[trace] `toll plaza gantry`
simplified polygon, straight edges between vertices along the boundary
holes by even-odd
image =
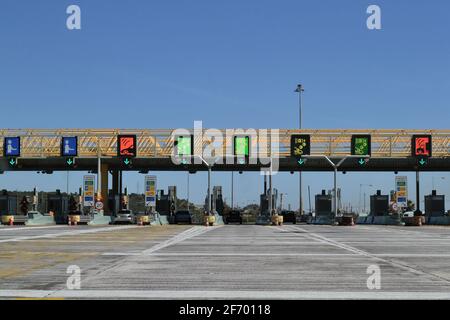
[[[450,171],[450,130],[365,130],[339,129],[327,130],[305,129],[196,129],[6,129],[0,130],[1,147],[0,171],[39,171],[47,173],[72,170],[98,172],[98,192],[107,200],[108,180],[108,173],[112,173],[113,189],[117,188],[120,172],[132,170],[142,172],[155,171],[188,171],[192,172],[205,170],[224,171],[258,171],[264,168],[270,168],[275,158],[277,162],[277,171],[293,172],[300,171],[415,171]],[[209,154],[209,158],[214,160],[205,166],[205,153]],[[197,157],[204,161],[194,161]]]

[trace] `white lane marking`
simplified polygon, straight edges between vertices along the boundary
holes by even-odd
[[[172,245],[179,243],[183,241],[194,237],[215,229],[220,228],[220,226],[211,227],[195,226],[191,228],[180,233],[175,236],[160,243],[146,250],[142,251],[142,255],[147,255]]]
[[[54,228],[55,229],[67,227],[68,226],[63,225],[60,225],[56,226],[45,226],[27,227],[15,227],[11,228],[7,226],[2,227],[1,226],[0,231],[16,231],[29,230],[46,229],[50,229]]]
[[[328,256],[333,257],[355,257],[359,258],[360,256],[356,254],[331,254],[321,253],[317,254],[311,253],[312,254],[306,253],[204,253],[206,252],[198,253],[183,252],[177,253],[146,253],[118,252],[108,252],[101,255],[110,256],[195,256],[226,256],[247,257],[256,256],[254,257],[263,256],[289,256],[312,257],[316,256],[320,257],[324,257]]]
[[[441,275],[437,275],[433,273],[428,273],[421,270],[416,269],[406,264],[385,259],[384,259],[366,251],[358,249],[348,245],[343,244],[320,235],[300,227],[286,227],[283,229],[292,231],[294,230],[301,231],[305,234],[297,234],[300,236],[331,245],[338,248],[377,260],[390,265],[410,272],[418,275],[431,276],[445,282],[450,282],[450,279],[447,278]],[[277,228],[283,230],[282,226]]]
[[[115,231],[133,228],[139,228],[136,226],[122,226],[120,227],[101,227],[93,229],[76,230],[64,232],[47,234],[31,236],[24,236],[0,240],[0,243],[15,242],[25,241],[27,240],[55,238],[57,237],[77,235],[94,233],[101,232],[111,231]]]
[[[223,290],[212,291],[203,290],[201,291],[193,290],[111,290],[62,290],[58,291],[44,290],[0,290],[0,297],[5,298],[66,298],[70,299],[85,298],[104,298],[127,299],[131,298],[140,299],[251,299],[291,299],[340,300],[344,299],[361,300],[369,299],[388,300],[450,300],[450,292],[425,292],[411,291],[407,292],[387,291],[352,291],[346,292],[342,291],[262,291],[244,290],[240,291],[232,290]]]
[[[360,258],[361,255],[354,253],[343,254],[325,253],[207,253],[203,252],[199,253],[191,252],[165,253],[155,253],[145,254],[138,252],[106,252],[101,255],[108,256],[183,256],[187,257],[204,256],[221,256],[252,257],[277,256],[284,257],[282,256],[291,257],[345,257],[345,258],[349,257]],[[394,254],[385,253],[381,254],[372,254],[376,257],[409,258],[450,258],[450,254]]]

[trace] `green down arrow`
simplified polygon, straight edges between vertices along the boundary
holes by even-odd
[[[358,162],[359,162],[360,165],[364,165],[365,164],[365,160],[361,158]]]
[[[421,160],[420,158],[419,164],[423,166],[425,163],[426,165],[426,161],[422,158]]]
[[[9,163],[11,166],[15,165],[16,162],[15,159],[11,159],[9,162]]]
[[[67,161],[68,166],[69,165],[72,165],[73,164],[73,160],[69,158]]]
[[[298,162],[299,165],[301,165],[305,163],[305,160],[303,159],[299,159]]]
[[[130,161],[127,157],[124,161],[124,164],[127,165],[131,162]]]

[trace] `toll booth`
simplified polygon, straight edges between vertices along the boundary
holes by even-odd
[[[377,190],[376,194],[370,196],[370,215],[375,216],[388,216],[389,214],[389,195],[383,195],[381,194],[381,190]]]
[[[331,217],[333,213],[332,210],[332,198],[331,194],[326,194],[326,190],[322,190],[321,194],[317,194],[315,197],[315,216],[318,217],[322,216],[325,217]]]
[[[425,196],[425,215],[429,217],[440,217],[445,215],[445,196],[443,195],[437,195],[436,190],[432,190],[432,194],[430,195]]]
[[[7,190],[2,190],[0,194],[0,215],[17,215],[17,195],[14,195],[7,192]]]
[[[110,191],[109,195],[108,196],[108,207],[110,210],[112,215],[116,215],[120,209],[120,195],[114,194]]]
[[[67,219],[69,208],[69,197],[65,194],[61,194],[60,190],[56,190],[56,193],[47,193],[47,212],[53,211],[55,222],[58,224],[67,224]]]
[[[222,192],[222,187],[220,186],[214,186],[213,189],[213,208],[219,215],[223,215],[224,207],[223,197]]]
[[[164,190],[158,190],[156,202],[156,211],[161,215],[170,215],[171,211],[172,210],[176,210],[176,188],[175,186],[171,186],[170,188],[169,186],[168,194],[164,194]]]

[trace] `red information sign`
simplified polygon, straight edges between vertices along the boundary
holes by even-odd
[[[135,157],[137,148],[136,147],[136,135],[119,135],[118,138],[118,156],[129,157]]]
[[[412,156],[419,157],[431,157],[432,155],[432,139],[431,135],[414,135],[412,141]]]

